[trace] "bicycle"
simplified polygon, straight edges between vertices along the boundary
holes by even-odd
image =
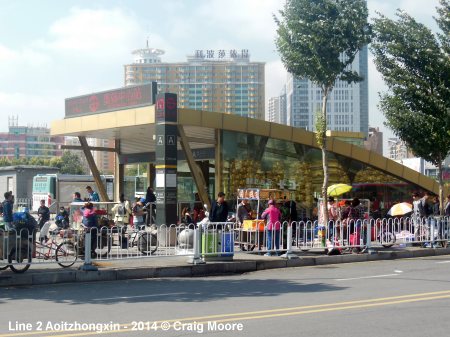
[[[91,231],[91,236],[92,234],[96,235],[96,248],[92,251],[92,255],[96,255],[100,257],[107,257],[111,250],[112,244],[112,238],[109,227],[100,227],[102,228],[92,227],[97,230],[93,232],[91,227],[87,227],[84,225],[82,225],[82,233],[80,233],[74,243],[75,247],[74,249],[76,250],[78,255],[83,256],[85,255],[85,239],[86,235],[85,235],[87,231]]]
[[[35,251],[34,257],[46,260],[55,259],[61,267],[66,268],[72,266],[76,261],[78,257],[77,251],[73,240],[67,240],[73,238],[73,233],[70,229],[66,230],[60,228],[56,228],[50,231],[51,222],[46,222],[42,227],[39,234],[39,240],[36,240],[34,253]],[[58,235],[62,239],[58,241]],[[47,237],[48,234],[50,238]]]
[[[129,236],[129,247],[137,246],[139,252],[143,254],[150,255],[154,254],[158,248],[158,242],[157,237],[156,230],[152,229],[149,231],[146,230],[147,225],[142,225],[138,230],[130,233]]]
[[[32,258],[32,246],[35,235],[35,231],[32,232],[31,235],[27,229],[19,229],[7,231],[7,238],[5,237],[3,241],[8,249],[6,252],[7,264],[6,268],[3,264],[2,268],[5,269],[8,267],[15,273],[23,273],[28,270],[31,264]],[[2,251],[4,250],[2,247]]]

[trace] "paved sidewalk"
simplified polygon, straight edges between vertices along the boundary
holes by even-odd
[[[77,269],[83,264],[78,262],[70,268],[64,269],[55,264],[33,264],[28,271],[23,274],[16,274],[9,270],[0,271],[0,286],[25,286],[58,283],[79,282],[112,281],[116,280],[173,277],[192,277],[243,273],[267,269],[348,263],[405,258],[409,258],[442,255],[450,255],[450,248],[423,248],[410,247],[404,248],[381,249],[372,254],[347,254],[331,256],[311,252],[299,254],[299,259],[286,260],[280,257],[268,257],[260,255],[239,253],[235,255],[233,261],[209,261],[205,264],[194,265],[187,263],[188,257],[184,256],[144,258],[137,258],[124,260],[94,261],[94,264],[98,267],[98,271],[83,271]]]

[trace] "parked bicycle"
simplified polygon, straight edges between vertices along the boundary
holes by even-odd
[[[128,244],[129,248],[136,247],[140,253],[148,255],[154,254],[158,248],[157,231],[153,226],[149,226],[143,225],[136,231],[129,233]]]

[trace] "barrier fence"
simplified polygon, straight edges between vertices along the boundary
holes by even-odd
[[[195,263],[199,263],[201,259],[230,259],[234,254],[257,253],[271,255],[280,255],[286,252],[324,251],[338,253],[349,251],[363,252],[370,248],[415,245],[425,247],[447,247],[449,238],[450,217],[413,218],[399,218],[339,221],[330,221],[327,226],[313,221],[286,222],[267,225],[261,221],[251,228],[244,228],[235,222],[161,226],[150,225],[137,228],[126,226],[104,226],[100,228],[84,228],[50,229],[50,222],[46,223],[41,230],[31,230],[27,228],[14,228],[7,231],[0,229],[0,270],[9,267],[18,272],[25,271],[32,264],[58,263],[61,267],[69,267],[78,262],[90,263],[93,258],[97,260],[112,260],[178,256],[188,256]]]

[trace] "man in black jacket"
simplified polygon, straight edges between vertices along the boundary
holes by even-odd
[[[217,200],[212,203],[211,209],[209,215],[209,220],[212,222],[225,222],[227,221],[228,213],[228,209],[229,211],[228,205],[224,199],[225,195],[223,192],[219,192]]]
[[[50,220],[50,211],[48,207],[46,206],[45,205],[45,200],[41,200],[40,202],[40,206],[38,210],[39,222],[38,222],[40,230],[41,228],[42,230],[43,225],[48,221]]]

